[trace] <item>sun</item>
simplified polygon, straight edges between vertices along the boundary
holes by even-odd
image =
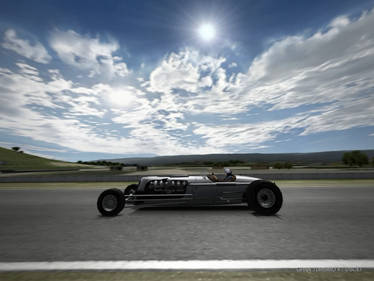
[[[210,41],[215,38],[216,32],[214,25],[213,25],[209,23],[204,23],[206,24],[202,24],[198,29],[198,33],[201,39],[202,39],[205,41]]]

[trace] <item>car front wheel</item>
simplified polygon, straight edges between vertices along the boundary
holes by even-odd
[[[132,184],[128,186],[127,186],[125,190],[124,189],[124,194],[127,195],[134,195],[137,191],[138,185],[136,184]]]
[[[102,192],[99,197],[97,201],[97,207],[100,213],[104,216],[115,216],[122,211],[125,205],[125,199],[123,193],[120,189],[114,188],[112,189],[108,189]]]
[[[264,181],[257,184],[252,187],[249,193],[248,204],[256,213],[263,215],[274,215],[279,211],[282,206],[283,202],[283,197],[281,192],[279,188],[273,183]]]

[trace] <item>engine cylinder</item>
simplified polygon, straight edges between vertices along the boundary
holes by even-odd
[[[146,193],[155,194],[184,194],[186,191],[187,181],[179,180],[166,180],[168,181],[162,180],[153,180],[148,183],[145,189]]]

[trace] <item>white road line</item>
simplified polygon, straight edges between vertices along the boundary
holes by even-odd
[[[184,260],[168,261],[162,260],[126,261],[64,261],[42,262],[0,262],[0,271],[37,271],[60,270],[254,270],[301,269],[323,269],[327,271],[331,271],[349,269],[353,270],[368,269],[374,269],[374,260],[345,260],[321,259],[309,260],[292,259],[288,260]]]

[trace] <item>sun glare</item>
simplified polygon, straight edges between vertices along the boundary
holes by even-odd
[[[215,38],[216,32],[215,28],[212,24],[206,23],[207,24],[203,24],[199,27],[198,32],[199,36],[205,41],[210,41]]]

